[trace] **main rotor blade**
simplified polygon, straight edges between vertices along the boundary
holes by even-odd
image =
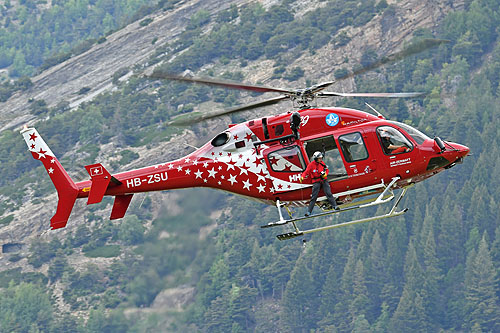
[[[340,97],[363,97],[386,98],[408,98],[419,97],[425,95],[425,93],[419,92],[414,92],[392,93],[349,93],[327,92],[321,92],[316,96],[321,97],[337,96]]]
[[[244,105],[238,106],[228,109],[207,113],[197,112],[193,112],[175,117],[175,118],[167,124],[177,126],[181,126],[190,125],[201,121],[210,119],[224,115],[227,115],[247,110],[264,106],[272,105],[278,103],[283,100],[289,98],[289,96],[285,95],[280,96],[261,101]]]
[[[443,44],[449,43],[449,40],[437,39],[429,39],[431,38],[418,41],[412,44],[406,48],[398,52],[392,54],[388,56],[382,58],[377,61],[362,68],[339,78],[337,78],[337,82],[338,81],[350,78],[354,76],[362,74],[368,71],[373,70],[383,65],[396,62],[412,55],[420,53],[426,50],[437,46]]]
[[[276,92],[280,93],[293,94],[294,90],[290,89],[286,89],[276,88],[260,85],[248,84],[240,83],[228,80],[224,80],[211,78],[193,77],[186,77],[163,72],[159,71],[155,71],[149,76],[150,78],[174,80],[179,81],[202,84],[227,88],[245,90],[262,93],[269,92]]]
[[[332,84],[364,73],[373,70],[386,64],[396,62],[410,56],[424,51],[439,45],[449,43],[449,40],[437,39],[423,39],[412,44],[406,48],[398,52],[394,53],[382,58],[377,61],[359,69],[345,75],[339,77],[332,81],[328,81],[311,87],[310,89],[311,93],[316,93],[326,88]]]

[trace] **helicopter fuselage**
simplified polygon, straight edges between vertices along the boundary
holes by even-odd
[[[195,187],[210,187],[242,195],[272,204],[278,200],[292,206],[305,206],[310,198],[312,183],[300,183],[300,175],[305,169],[314,151],[325,152],[325,161],[330,169],[329,181],[333,193],[340,201],[347,202],[355,198],[381,191],[380,184],[386,184],[394,177],[400,178],[395,187],[402,187],[419,182],[452,166],[468,154],[469,149],[462,145],[446,142],[444,149],[440,148],[435,140],[429,138],[407,125],[394,122],[357,110],[341,108],[323,108],[319,109],[306,109],[299,111],[301,119],[300,138],[295,137],[290,127],[290,113],[248,121],[244,123],[233,125],[202,147],[189,155],[177,160],[113,175],[118,182],[110,184],[104,194],[113,196],[152,191],[159,191]],[[88,197],[92,181],[85,181],[75,184],[78,188],[78,197]],[[383,137],[386,132],[392,133],[392,139]]]

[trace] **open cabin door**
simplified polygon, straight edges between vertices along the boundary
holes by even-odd
[[[329,169],[328,181],[335,181],[345,179],[347,178],[347,174],[345,166],[341,156],[337,145],[334,139],[333,135],[329,135],[321,137],[312,139],[304,142],[304,146],[309,160],[310,162],[312,160],[312,156],[314,152],[318,151],[322,152],[324,156],[323,160]]]

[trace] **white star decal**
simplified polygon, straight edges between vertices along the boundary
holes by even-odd
[[[198,159],[197,159],[193,161],[193,163],[196,167],[198,164]]]
[[[207,179],[203,179],[204,183],[207,183]]]
[[[53,174],[54,170],[53,168],[49,168],[48,170],[49,174]]]
[[[178,166],[177,169],[179,172],[182,171],[182,166]]]
[[[236,176],[232,175],[228,175],[230,176],[228,180],[230,183],[231,181],[231,185],[234,185],[234,183],[237,183]]]
[[[221,185],[221,181],[218,181],[218,185]]]
[[[226,176],[222,175],[219,177],[223,180],[226,178],[224,177]]]
[[[240,169],[240,175],[244,174],[243,173],[247,175],[248,175],[248,170],[244,168],[244,167],[243,165]]]
[[[227,171],[231,170],[229,169],[235,170],[234,165],[230,163],[228,163],[227,166]],[[231,162],[233,161],[228,161]]]
[[[155,169],[159,169],[157,168],[160,166],[156,165],[154,167]]]
[[[186,175],[190,175],[191,170],[190,169],[186,169],[185,171]]]
[[[196,179],[201,178],[202,178],[203,171],[202,173],[199,169],[198,171],[194,173],[196,175]]]
[[[51,163],[55,163],[55,159],[53,159],[52,158]]]
[[[218,169],[219,171],[222,170],[222,166],[219,166]]]
[[[257,182],[264,181],[262,182],[266,182],[265,178],[266,177],[261,174],[256,174],[258,178]]]
[[[213,177],[214,179],[217,172],[216,170],[215,172],[215,168],[210,169],[212,170],[207,170],[209,174],[208,178],[209,177]]]
[[[259,193],[264,192],[265,192],[265,186],[261,185],[263,184],[258,184],[260,185],[256,188],[259,190]]]
[[[173,167],[172,163],[171,165],[170,163],[168,166],[169,169],[172,169]]]
[[[204,168],[208,168],[208,162],[204,162],[203,165]]]
[[[275,192],[274,188],[271,187],[270,192],[273,193]]]
[[[245,190],[245,188],[250,191],[250,186],[252,186],[252,185],[249,180],[249,178],[247,181],[243,181],[243,185],[244,183],[243,187]]]
[[[184,161],[186,163],[188,163],[192,160],[190,158],[186,158]]]

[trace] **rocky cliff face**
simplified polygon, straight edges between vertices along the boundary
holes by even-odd
[[[202,8],[214,14],[232,4],[243,5],[251,0],[235,0],[222,2],[215,0],[187,0],[178,4],[174,10],[152,14],[153,22],[143,27],[136,22],[108,36],[104,43],[96,45],[85,53],[70,59],[32,78],[34,85],[28,91],[14,95],[6,102],[1,104],[0,131],[17,130],[22,124],[35,122],[36,118],[29,113],[28,99],[44,99],[50,107],[67,100],[73,108],[101,93],[113,89],[112,75],[121,68],[139,68],[145,72],[153,70],[147,60],[159,46],[176,39],[186,25],[190,16]],[[388,1],[395,9],[392,15],[379,15],[362,27],[343,29],[352,38],[345,46],[337,47],[331,43],[317,50],[314,55],[306,52],[298,56],[290,54],[290,67],[299,66],[305,70],[306,76],[293,84],[305,86],[305,78],[313,82],[331,80],[336,69],[357,64],[366,48],[373,48],[381,56],[399,50],[417,28],[435,29],[437,23],[447,12],[462,8],[463,3],[451,3],[447,0],[427,0],[421,1],[411,0],[397,1]],[[83,223],[87,208],[84,202],[77,202],[67,228],[55,231],[45,231],[55,210],[57,196],[55,192],[48,192],[43,199],[36,202],[28,195],[23,206],[5,214],[14,214],[14,221],[7,226],[0,228],[0,244],[16,242],[27,244],[34,238],[49,240],[54,236],[61,237]],[[188,130],[181,135],[174,136],[170,142],[155,147],[127,148],[140,154],[140,158],[123,167],[119,171],[165,161],[182,156],[191,149],[184,143],[199,146],[209,139],[196,137]],[[215,65],[214,70],[217,74],[233,68],[242,71],[247,82],[262,82],[267,85],[288,86],[288,82],[271,79],[273,68],[271,60],[258,60],[241,69],[236,62],[230,62],[227,66]],[[175,205],[175,195],[167,193],[151,194],[153,211],[157,211],[165,200]],[[113,154],[121,149],[112,142],[101,150],[100,159],[105,166]],[[20,266],[25,270],[33,270],[24,260],[14,263],[6,261],[6,255],[0,253],[0,266],[4,269]],[[299,15],[316,6],[314,1],[300,0],[294,4]],[[284,110],[290,106],[284,103],[278,107],[245,113],[249,117]],[[225,119],[207,122],[207,132],[213,134],[225,125]],[[354,81],[345,80],[330,90],[345,91],[355,90]],[[108,217],[111,209],[110,205],[96,213],[104,218]],[[91,88],[85,95],[77,94],[84,87]],[[68,170],[73,177],[79,174],[80,170]],[[262,1],[266,7],[274,1]],[[241,99],[242,103],[247,102],[251,97]],[[26,152],[26,160],[31,158]],[[39,177],[47,177],[43,172]],[[350,63],[345,63],[346,57]]]
[[[127,68],[131,70],[135,66],[142,66],[147,67],[147,59],[159,46],[172,41],[182,32],[193,14],[202,9],[214,13],[227,8],[233,3],[239,5],[248,2],[244,0],[228,1],[223,2],[212,0],[193,0],[189,1],[183,1],[171,10],[157,13],[147,16],[153,21],[146,26],[141,26],[138,21],[108,36],[105,42],[95,45],[88,51],[51,68],[32,78],[34,85],[29,91],[17,94],[1,105],[0,130],[11,129],[34,120],[33,116],[29,115],[28,99],[44,99],[49,106],[54,106],[63,101],[69,102],[72,107],[76,107],[81,103],[90,100],[97,95],[113,88],[112,76],[118,69]],[[78,93],[83,88],[91,88],[83,96]]]

